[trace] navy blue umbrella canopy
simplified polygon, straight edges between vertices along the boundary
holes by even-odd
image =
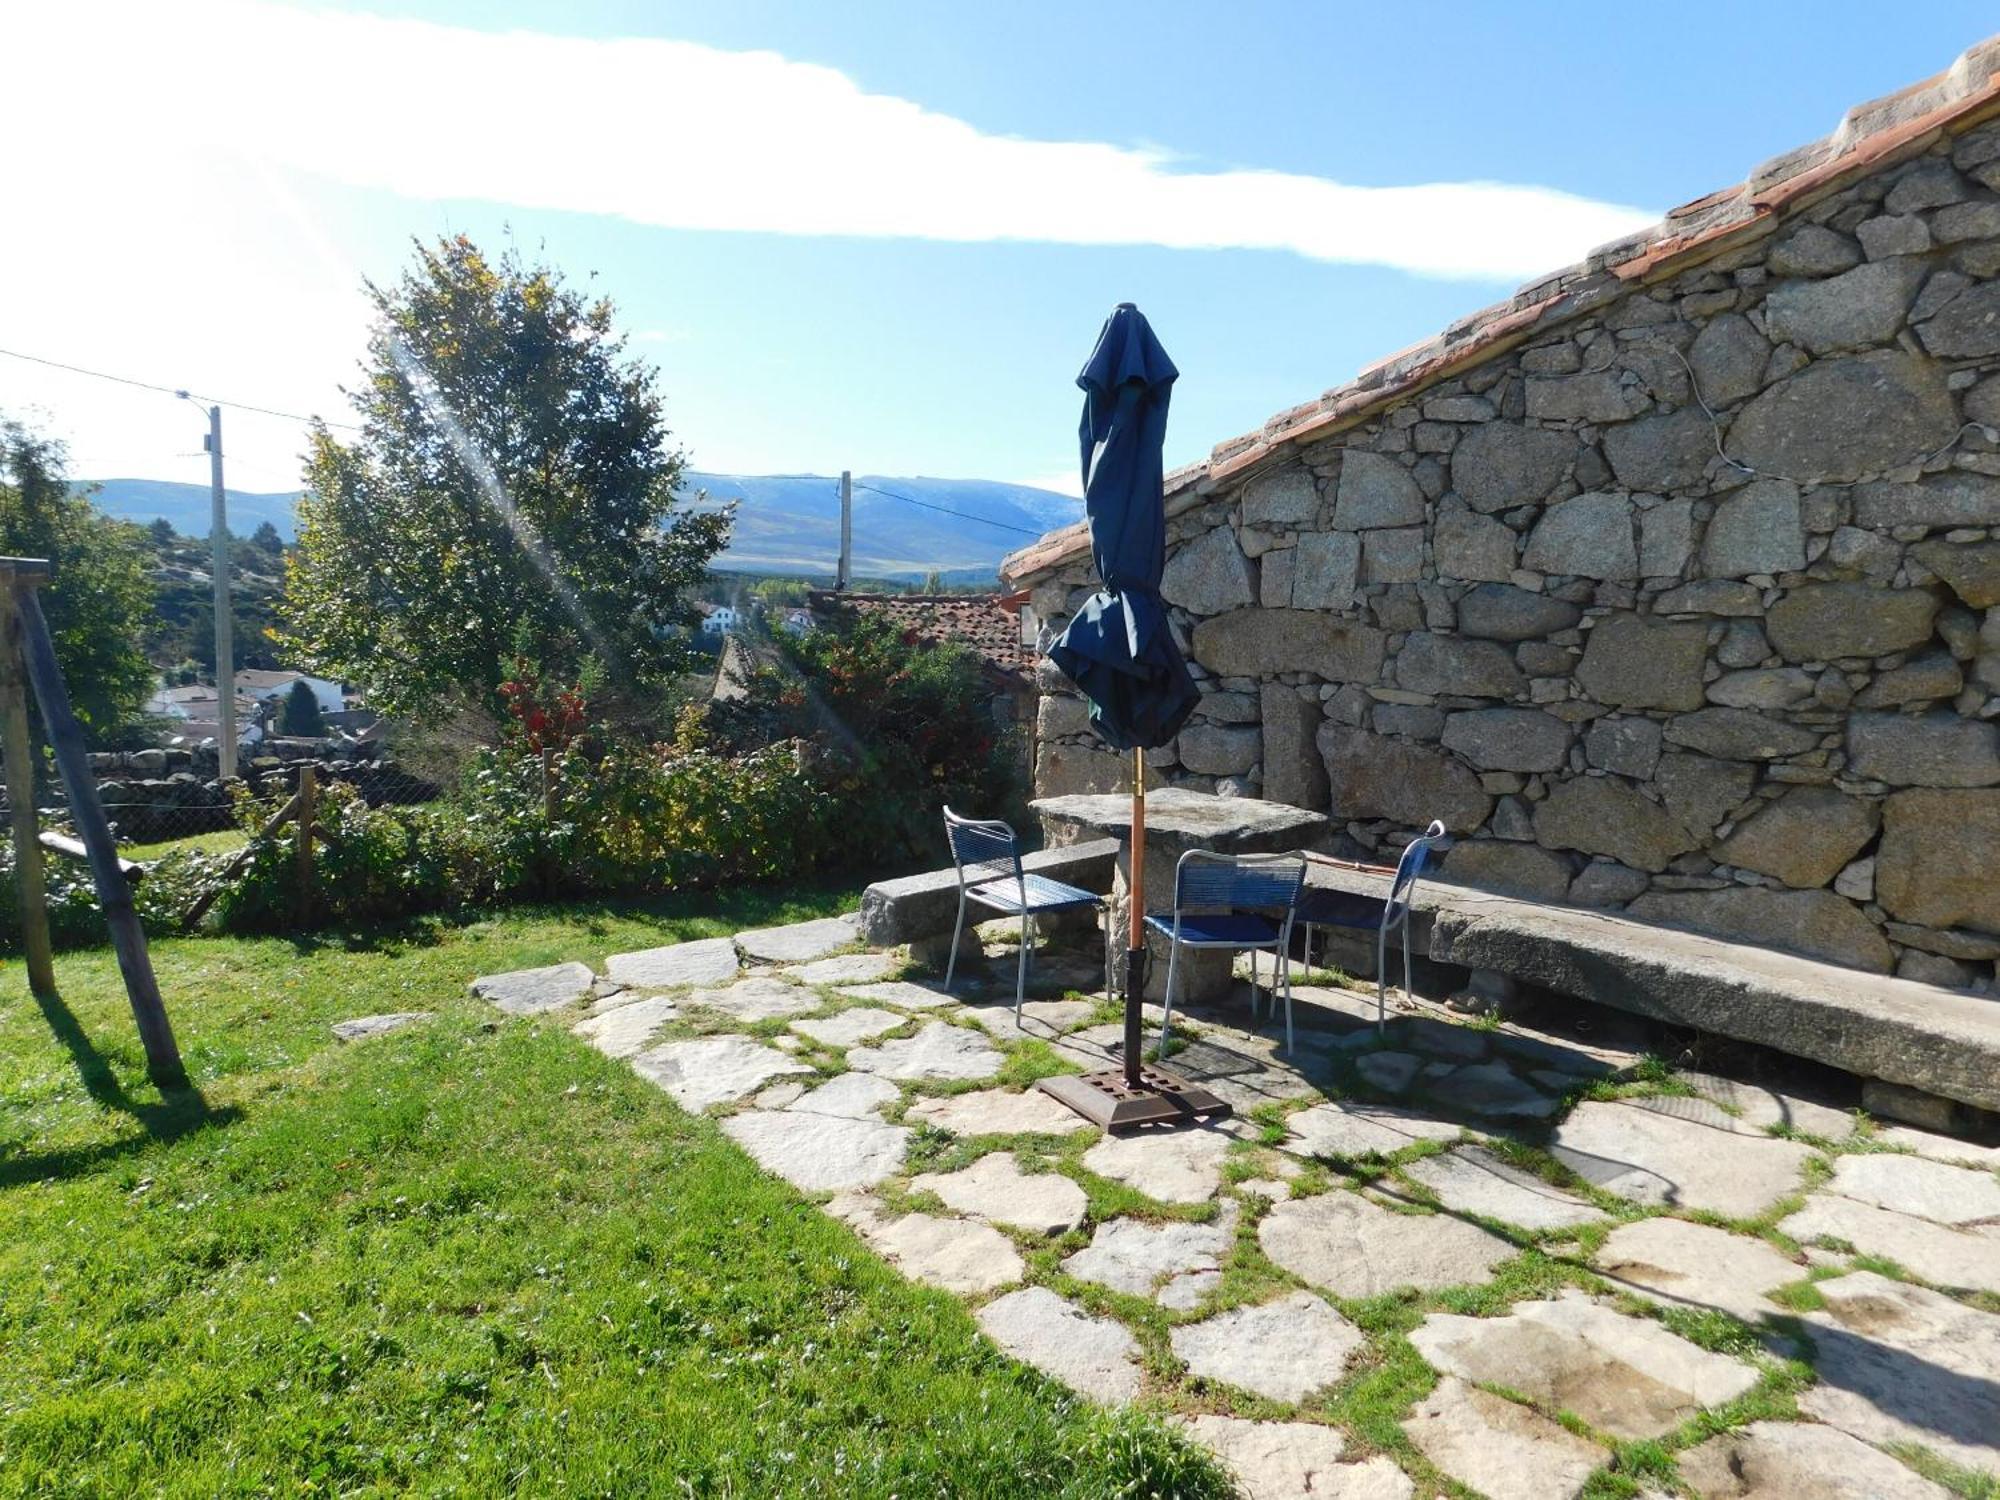
[[[1155,748],[1172,738],[1195,707],[1199,694],[1171,632],[1159,590],[1164,565],[1163,448],[1171,390],[1178,373],[1144,317],[1133,304],[1120,304],[1106,321],[1092,354],[1076,381],[1086,394],[1080,431],[1084,486],[1094,559],[1105,588],[1088,600],[1047,654],[1059,669],[1077,684],[1091,703],[1090,720],[1105,741],[1120,750]]]

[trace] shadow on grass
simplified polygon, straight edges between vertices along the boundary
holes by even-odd
[[[35,999],[54,1035],[70,1054],[86,1090],[96,1102],[133,1120],[144,1133],[109,1142],[44,1152],[27,1152],[0,1157],[0,1188],[85,1174],[110,1161],[155,1143],[168,1142],[210,1125],[226,1125],[241,1117],[237,1108],[212,1109],[200,1091],[191,1085],[164,1090],[158,1103],[133,1097],[58,994],[36,994]]]

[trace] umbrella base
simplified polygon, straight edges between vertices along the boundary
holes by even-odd
[[[1222,1118],[1232,1114],[1232,1106],[1207,1089],[1159,1069],[1142,1067],[1137,1088],[1128,1082],[1123,1069],[1082,1076],[1068,1075],[1044,1078],[1036,1086],[1081,1115],[1085,1120],[1108,1130],[1151,1124],[1187,1122],[1201,1117]]]

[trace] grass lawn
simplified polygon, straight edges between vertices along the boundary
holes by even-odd
[[[158,841],[126,843],[121,845],[119,852],[125,858],[141,861],[149,861],[173,852],[232,852],[246,845],[250,836],[241,829],[231,828]]]
[[[469,976],[829,913],[852,906],[854,892],[823,887],[432,920],[372,936],[161,941],[154,959],[198,1094],[162,1098],[149,1084],[110,953],[60,955],[61,1006],[29,998],[18,961],[0,971],[0,1494],[136,1495],[474,1493],[700,1496],[1199,1496],[1225,1493],[1213,1470],[1149,1418],[1105,1416],[985,1347],[957,1300],[907,1284],[829,1219],[633,1074],[547,1024],[500,1022],[464,995]],[[354,1014],[435,1009],[437,1021],[351,1047],[331,1042],[328,1023]]]

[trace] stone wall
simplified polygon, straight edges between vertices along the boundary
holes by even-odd
[[[2000,121],[1801,207],[1764,235],[1507,349],[1183,509],[1171,520],[1164,590],[1205,692],[1198,714],[1154,763],[1172,783],[1331,809],[1358,851],[1392,851],[1431,816],[1460,836],[1443,867],[1454,880],[1804,951],[1863,969],[1992,992],[2000,944],[2000,184]],[[1038,792],[1121,789],[1127,764],[1092,741],[1081,704],[1043,663]],[[1057,629],[1095,581],[1076,552],[1027,582],[1038,614]]]

